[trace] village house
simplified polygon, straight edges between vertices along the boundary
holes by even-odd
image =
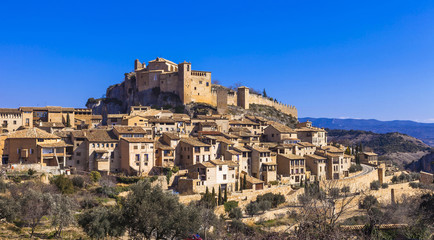
[[[252,176],[266,182],[275,181],[277,180],[276,169],[277,165],[275,157],[274,158],[271,156],[271,152],[268,148],[264,148],[256,146],[247,146],[247,148],[251,149],[252,153],[252,159],[251,168]]]
[[[289,144],[296,143],[300,141],[297,137],[297,134],[295,130],[291,128],[281,124],[276,123],[272,123],[272,124],[265,128],[264,131],[264,138],[269,142],[274,142],[278,143]]]
[[[327,144],[327,133],[324,129],[320,128],[312,127],[312,123],[309,121],[306,122],[297,124],[297,128],[295,130],[297,133],[297,138],[304,142],[308,142],[314,145],[319,147],[328,145]]]
[[[7,133],[15,131],[20,127],[23,125],[23,121],[21,111],[17,109],[7,108],[0,108],[0,133]]]
[[[8,162],[12,164],[39,164],[42,166],[55,166],[62,169],[66,166],[66,157],[67,159],[66,148],[68,146],[60,137],[37,128],[26,128],[28,129],[19,130],[8,135],[7,142],[9,155]]]
[[[140,137],[133,137],[129,138],[121,138],[120,143],[120,148],[121,158],[120,163],[121,171],[126,174],[131,175],[148,175],[154,167],[154,142],[152,139]]]
[[[305,162],[305,158],[299,155],[291,154],[277,154],[277,174],[281,176],[282,181],[288,182],[290,184],[299,184],[303,181],[304,181],[306,171]]]
[[[112,130],[98,129],[91,130],[85,130],[85,144],[87,149],[86,153],[87,158],[85,163],[86,171],[99,171],[105,174],[109,174],[111,172],[120,172],[120,158],[119,149],[118,145],[119,141],[117,137]]]
[[[359,158],[361,163],[365,163],[374,165],[378,165],[378,155],[376,153],[372,152],[362,152],[358,153]]]
[[[327,176],[327,172],[326,165],[327,158],[325,157],[314,154],[310,154],[312,155],[305,155],[306,165],[307,169],[311,172],[312,176],[318,181],[326,180]]]
[[[125,114],[107,114],[107,126],[109,126],[122,125],[122,121],[125,116],[128,116]]]
[[[176,149],[176,160],[180,162],[175,163],[181,166],[181,168],[187,168],[197,163],[205,162],[211,160],[211,145],[208,144],[193,138],[181,138],[178,145]]]
[[[182,193],[183,192],[189,192],[202,193],[206,191],[207,187],[211,193],[213,187],[216,192],[218,192],[219,188],[223,191],[226,190],[229,192],[235,191],[235,183],[240,180],[236,178],[236,174],[238,165],[231,161],[212,160],[205,162],[197,163],[193,165],[188,167],[188,174],[187,178],[180,178],[178,185],[178,191]]]

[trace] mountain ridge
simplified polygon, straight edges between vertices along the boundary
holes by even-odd
[[[384,121],[373,119],[355,119],[347,118],[349,119],[331,118],[322,118],[304,117],[299,119],[300,123],[308,120],[312,122],[315,126],[332,129],[355,130],[371,131],[375,133],[383,133],[398,132],[403,133],[421,140],[428,145],[434,147],[434,123],[422,123],[409,120],[398,120]]]

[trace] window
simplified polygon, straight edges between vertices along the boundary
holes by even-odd
[[[112,149],[114,146],[114,144],[112,142],[111,145]]]
[[[222,171],[222,166],[219,166],[219,171]]]
[[[226,174],[223,174],[223,180],[226,180]]]
[[[17,123],[16,119],[15,121],[14,119],[13,124],[16,125]]]
[[[76,156],[81,156],[81,152],[76,152]]]
[[[206,82],[206,86],[209,86],[209,82]]]
[[[148,160],[148,154],[144,154],[144,161],[147,162]]]
[[[30,149],[30,154],[33,154],[33,149]]]
[[[202,84],[202,81],[199,81],[199,84]]]
[[[140,154],[136,154],[135,157],[135,161],[140,161]]]
[[[137,150],[138,148],[138,146],[134,146],[134,149]]]

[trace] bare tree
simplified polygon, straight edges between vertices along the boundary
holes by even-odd
[[[295,232],[298,239],[343,239],[344,233],[340,230],[338,222],[343,215],[348,212],[350,208],[354,207],[354,201],[355,196],[345,192],[340,194],[333,189],[341,189],[343,187],[337,181],[328,181],[321,185],[317,182],[310,184],[306,184],[305,193],[299,196],[299,201],[301,205],[300,211],[297,215],[297,219],[299,224]]]

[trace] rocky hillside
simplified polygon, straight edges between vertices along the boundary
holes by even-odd
[[[182,103],[177,95],[172,93],[161,92],[159,87],[144,91],[139,91],[136,87],[136,77],[134,72],[130,73],[126,73],[124,81],[121,83],[109,86],[106,91],[105,98],[93,99],[95,98],[89,98],[86,104],[86,107],[91,108],[94,114],[109,114],[126,113],[130,106],[139,105],[146,106],[163,107],[167,109],[170,108],[174,108],[182,105]]]
[[[418,171],[416,172],[423,171],[433,173],[434,173],[434,152],[428,153],[430,154],[425,155],[418,160],[412,162],[406,166],[409,169],[413,171]]]
[[[347,145],[356,145],[361,143],[365,148],[365,150],[370,150],[375,152],[380,155],[380,160],[390,160],[400,167],[404,167],[411,162],[415,162],[431,152],[431,148],[420,140],[410,136],[396,132],[392,133],[381,134],[367,131],[355,130],[335,130],[327,129],[329,142],[335,142]]]
[[[300,118],[300,121],[310,120],[316,126],[332,129],[356,130],[371,131],[377,133],[400,132],[411,136],[421,140],[427,144],[434,147],[434,123],[422,123],[411,121],[396,120],[394,121],[381,121],[373,119],[347,119],[325,118]]]

